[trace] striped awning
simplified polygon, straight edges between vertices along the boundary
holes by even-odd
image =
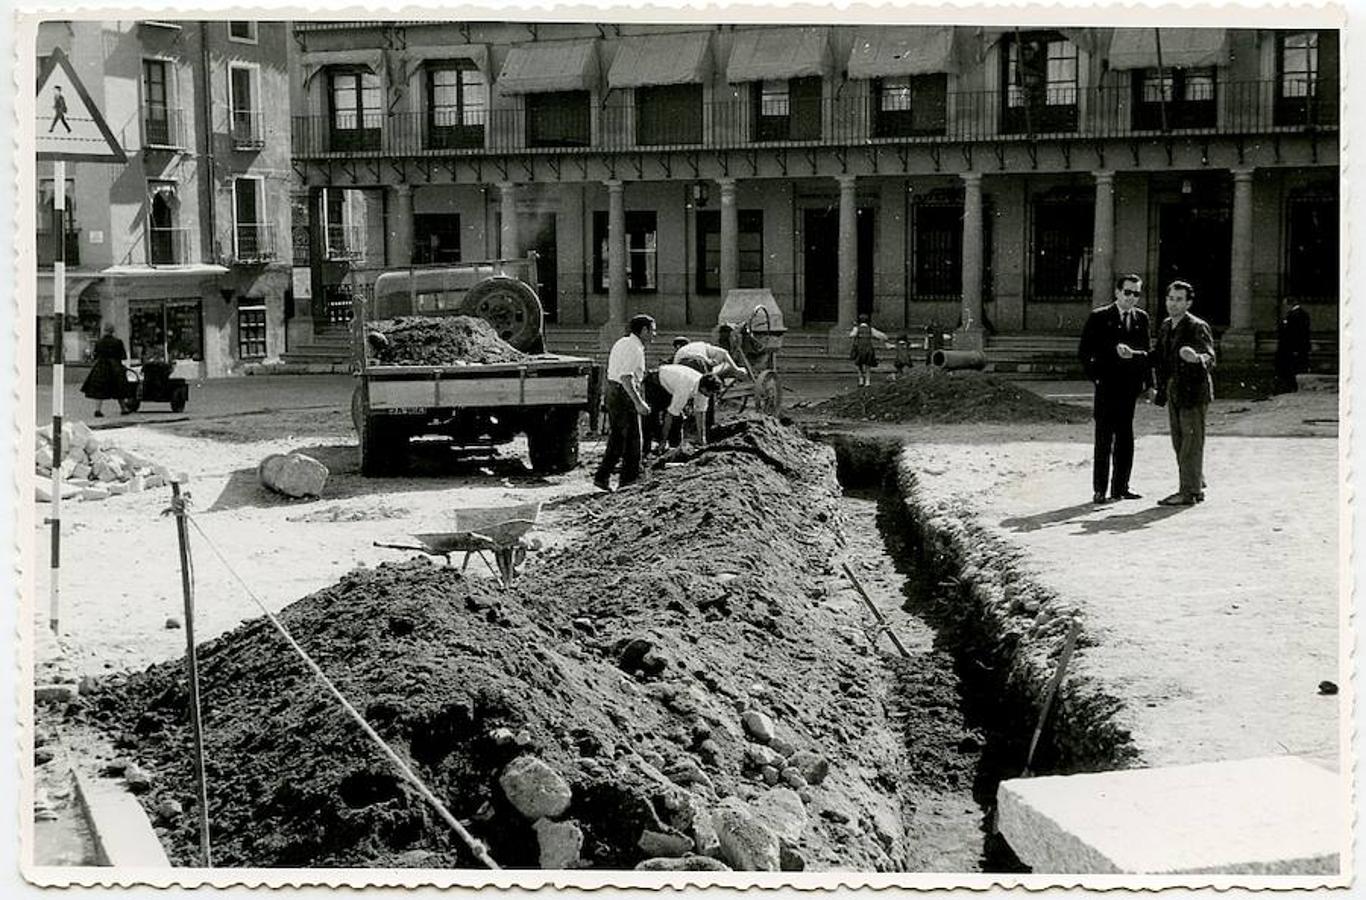
[[[710,32],[689,32],[623,38],[607,75],[609,89],[627,89],[645,86],[697,83],[705,80],[710,40]]]
[[[1168,68],[1189,68],[1226,65],[1228,61],[1228,33],[1225,29],[1174,28],[1160,30],[1160,64]],[[1159,67],[1158,28],[1116,28],[1111,39],[1108,56],[1110,69],[1123,70],[1154,68]]]
[[[847,67],[849,77],[855,79],[868,79],[950,72],[956,70],[952,26],[884,26],[873,28],[862,28],[857,31]]]
[[[758,28],[736,32],[726,72],[727,81],[732,83],[774,80],[828,75],[833,67],[829,44],[830,28],[821,26]]]
[[[307,52],[302,62],[305,87],[318,74],[325,69],[334,66],[348,66],[358,68],[377,75],[384,70],[383,51],[378,49],[357,49],[353,50]]]
[[[542,42],[513,47],[507,55],[498,78],[500,90],[505,94],[524,94],[568,91],[591,90],[598,84],[598,70],[596,42],[589,40],[573,42]]]

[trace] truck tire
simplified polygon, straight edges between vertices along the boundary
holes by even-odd
[[[467,292],[457,310],[459,314],[483,318],[493,326],[502,339],[518,350],[534,353],[542,334],[542,307],[534,290],[522,281],[506,276],[493,276],[478,283]]]
[[[579,432],[580,410],[576,408],[552,408],[544,413],[538,422],[530,424],[527,430],[528,449],[532,470],[539,473],[556,474],[571,470],[578,466],[580,445]]]

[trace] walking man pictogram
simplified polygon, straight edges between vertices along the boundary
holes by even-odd
[[[47,133],[52,133],[59,121],[63,126],[68,134],[72,131],[66,117],[67,111],[67,105],[60,86],[53,86],[53,117]]]

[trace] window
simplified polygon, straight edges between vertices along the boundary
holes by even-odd
[[[178,210],[179,206],[177,184],[170,181],[153,180],[149,182],[149,202],[147,219],[148,233],[148,262],[153,265],[168,265],[188,262],[188,231],[178,227]]]
[[[1058,301],[1089,298],[1094,212],[1094,196],[1066,193],[1059,193],[1034,197],[1031,224],[1030,264],[1031,268],[1031,300]]]
[[[627,274],[627,289],[631,292],[654,292],[658,287],[656,213],[652,211],[626,212]],[[596,211],[593,218],[594,246],[593,271],[595,292],[602,293],[608,290],[610,256],[608,238],[609,213]]]
[[[1310,31],[1277,34],[1277,85],[1274,118],[1277,125],[1337,124],[1338,118],[1338,48],[1336,31]]]
[[[588,146],[591,142],[591,120],[590,95],[588,91],[569,91],[530,94],[526,95],[526,123],[527,145],[531,147],[553,147]]]
[[[456,263],[461,260],[460,219],[459,214],[419,214],[414,216],[414,237],[413,264],[435,264]]]
[[[39,267],[50,268],[55,260],[58,243],[53,236],[54,227],[55,179],[45,178],[39,180],[36,213],[37,254]],[[65,239],[62,243],[64,251],[64,261],[67,266],[79,265],[80,229],[76,223],[76,215],[74,205],[74,179],[65,179],[64,218]]]
[[[1286,255],[1283,293],[1288,297],[1337,301],[1339,284],[1339,218],[1338,199],[1335,191],[1318,190],[1293,194],[1286,202]]]
[[[203,361],[203,337],[201,303],[197,298],[168,300],[129,300],[130,330],[130,353],[134,359],[174,361],[182,360]]]
[[[234,254],[236,259],[243,261],[255,261],[273,259],[275,255],[273,231],[265,214],[264,180],[257,177],[239,177],[234,179]]]
[[[359,260],[364,258],[366,245],[364,218],[365,205],[363,192],[329,188],[325,190],[323,210],[324,216],[325,254],[328,259],[337,260],[348,259]]]
[[[373,150],[379,147],[382,116],[379,78],[374,73],[364,70],[340,69],[329,72],[329,85],[331,137],[333,150]]]
[[[261,111],[258,104],[259,88],[259,70],[253,66],[235,64],[229,66],[229,98],[231,135],[234,147],[240,149],[263,146],[264,141]]]
[[[960,298],[962,285],[962,255],[963,209],[961,201],[947,200],[937,202],[917,200],[914,206],[913,247],[913,297],[922,300],[956,300]]]
[[[753,106],[755,111],[753,139],[757,141],[815,140],[821,137],[822,80],[819,76],[786,80],[756,82],[753,86]]]
[[[293,267],[309,267],[311,258],[311,235],[312,205],[307,191],[296,191],[291,196],[291,220]]]
[[[256,43],[258,39],[257,34],[257,23],[253,21],[228,21],[228,27],[230,40],[249,43]]]
[[[874,123],[874,137],[896,137],[945,133],[947,118],[947,76],[943,74],[922,75],[879,79],[873,83]]]
[[[144,141],[146,145],[166,147],[179,145],[177,112],[170,106],[169,66],[165,60],[148,59],[143,61],[143,113]]]
[[[1170,129],[1208,128],[1216,125],[1216,71],[1213,67],[1167,69],[1160,72],[1156,69],[1136,70],[1133,75],[1134,95],[1132,126],[1135,130],[1157,130],[1166,127]]]
[[[487,86],[482,72],[470,60],[457,60],[433,65],[427,70],[427,122],[430,147],[436,149],[461,148],[477,148],[483,146],[487,111]]]
[[[267,320],[266,307],[258,299],[248,300],[243,297],[243,304],[238,307],[237,325],[238,331],[238,356],[239,360],[262,359],[267,355]]]
[[[696,289],[699,294],[717,294],[720,290],[721,231],[720,212],[716,210],[699,210],[696,215],[697,245]],[[763,286],[763,210],[738,210],[737,214],[738,236],[738,288],[758,288]]]
[[[635,89],[636,141],[638,145],[701,144],[703,127],[703,90],[700,84],[670,85],[643,87]]]
[[[1009,132],[1075,131],[1077,127],[1078,65],[1077,47],[1057,32],[1036,32],[1006,36],[1003,40],[1002,90],[1004,101],[1002,130]]]

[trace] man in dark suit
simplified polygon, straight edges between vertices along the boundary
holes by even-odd
[[[1094,403],[1095,430],[1093,472],[1093,503],[1106,502],[1108,483],[1110,500],[1137,499],[1141,496],[1131,491],[1129,483],[1134,455],[1133,419],[1137,400],[1151,385],[1149,318],[1145,311],[1137,307],[1142,291],[1142,279],[1133,273],[1117,277],[1113,303],[1093,310],[1085,323],[1079,344],[1078,353],[1085,373],[1095,386]]]
[[[1168,317],[1160,327],[1154,361],[1157,392],[1154,403],[1168,406],[1171,439],[1179,468],[1179,491],[1157,502],[1169,506],[1189,506],[1204,500],[1203,453],[1207,407],[1213,398],[1212,370],[1216,362],[1212,331],[1207,323],[1189,312],[1195,292],[1189,283],[1177,280],[1170,284],[1166,297]]]
[[[1275,355],[1276,393],[1294,392],[1298,390],[1297,374],[1308,371],[1311,348],[1311,324],[1308,312],[1295,299],[1288,299],[1286,312],[1278,323]]]

